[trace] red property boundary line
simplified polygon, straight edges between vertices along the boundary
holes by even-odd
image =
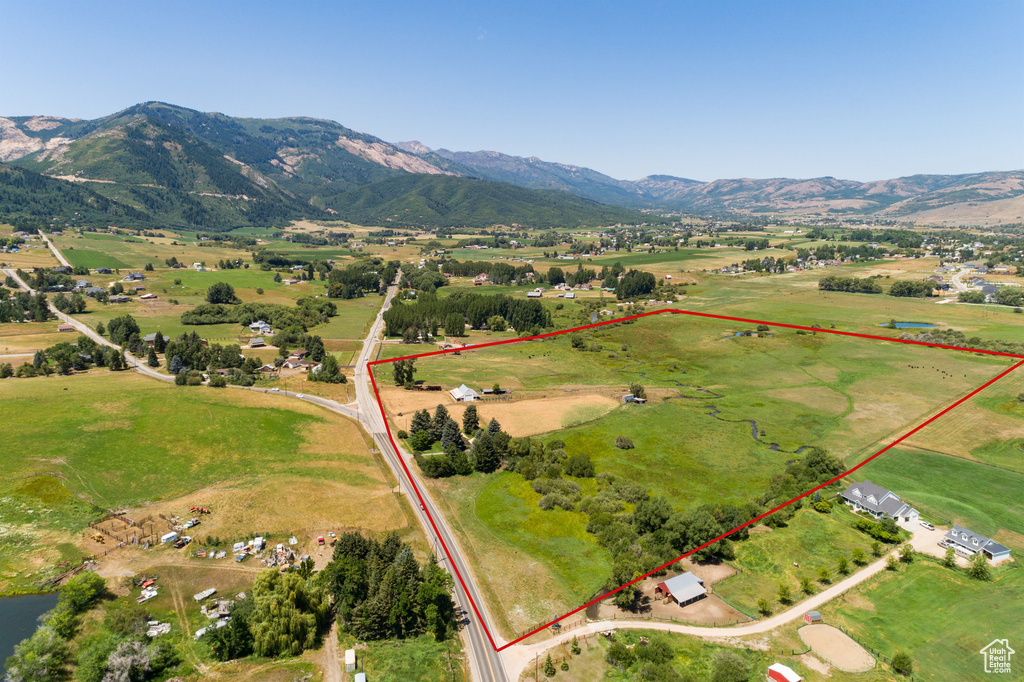
[[[599,327],[666,313],[769,326],[874,340],[952,350],[963,352],[1012,358],[1019,361],[929,418],[854,467],[788,501],[620,586],[499,647],[495,641],[452,557],[451,553],[430,513],[425,513],[448,559],[449,563],[467,596],[471,607],[495,651],[500,652],[624,589],[700,550],[705,548],[813,493],[851,474],[1014,371],[1024,365],[1024,355],[916,341],[834,330],[673,309],[663,309],[538,335],[497,341],[374,361],[367,364],[372,385],[389,440],[424,511],[426,507],[423,496],[396,443],[387,418],[372,367],[402,360],[434,356],[553,337],[572,332]]]

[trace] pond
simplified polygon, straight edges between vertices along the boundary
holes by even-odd
[[[882,327],[888,327],[893,326],[898,329],[913,328],[934,328],[938,326],[930,323],[906,322],[897,322],[893,323],[882,323],[877,326]]]
[[[31,635],[39,625],[38,617],[52,609],[57,604],[59,593],[38,595],[28,595],[0,598],[0,621],[3,625],[0,629],[0,677],[5,676],[6,672],[4,664],[7,657],[13,654],[15,645]]]

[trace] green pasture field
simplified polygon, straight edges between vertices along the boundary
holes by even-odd
[[[1013,637],[1020,632],[1019,624],[1024,622],[1024,572],[1016,568],[995,569],[993,582],[979,582],[968,577],[962,572],[941,567],[933,559],[920,557],[908,566],[901,566],[897,572],[884,571],[821,608],[825,623],[843,626],[855,639],[889,658],[899,649],[912,655],[917,678],[926,680],[965,679],[981,679],[985,677],[980,650],[995,638]]]
[[[625,393],[629,382],[637,381],[662,393],[647,406],[629,406],[644,412],[651,426],[621,434],[649,440],[654,451],[674,419],[686,420],[680,436],[690,438],[718,423],[754,445],[750,424],[739,421],[728,424],[707,415],[713,406],[722,420],[755,420],[766,444],[777,443],[779,450],[791,452],[805,445],[820,445],[845,458],[918,421],[996,374],[1007,365],[1007,360],[908,345],[774,329],[771,338],[731,336],[752,326],[688,316],[668,314],[586,332],[584,342],[600,344],[599,353],[571,349],[569,335],[460,353],[456,360],[429,358],[418,360],[416,379],[449,387],[464,383],[477,389],[497,383],[514,390],[513,399],[598,390]],[[620,429],[616,411],[590,428]],[[415,353],[420,346],[392,345],[385,350],[393,356]],[[693,391],[692,387],[704,387],[723,397]]]
[[[427,480],[434,498],[444,505],[462,546],[468,550],[474,573],[479,578],[499,627],[506,633],[521,632],[581,604],[598,593],[611,570],[610,556],[586,530],[587,517],[584,513],[559,510],[542,511],[537,505],[540,495],[518,474],[500,473],[489,476],[474,474],[467,477]],[[528,601],[522,598],[524,593],[532,596]]]
[[[721,277],[705,277],[701,285],[687,288],[687,297],[678,304],[678,308],[765,321],[811,326],[818,324],[826,328],[833,324],[840,330],[895,338],[905,331],[915,332],[928,330],[894,330],[879,326],[892,320],[924,322],[961,331],[970,337],[975,335],[983,339],[1024,342],[1024,316],[1014,314],[1012,308],[1004,306],[971,306],[952,303],[938,305],[936,299],[899,298],[881,294],[859,294],[818,291],[818,280],[825,275],[846,274],[831,268],[826,270],[727,280]]]
[[[907,448],[894,448],[864,466],[856,475],[858,480],[866,479],[896,491],[904,501],[941,519],[957,523],[983,534],[1003,539],[1004,544],[1024,550],[1024,474],[1013,472],[955,457]],[[1004,536],[1000,531],[1008,531],[1014,535]]]
[[[715,585],[715,593],[733,607],[752,617],[758,617],[758,599],[766,598],[778,612],[790,607],[778,603],[778,585],[783,584],[790,588],[795,601],[801,600],[800,579],[807,576],[819,591],[828,587],[818,582],[818,572],[822,567],[830,571],[833,581],[839,581],[845,577],[838,572],[837,561],[841,555],[847,558],[851,572],[860,569],[852,561],[851,552],[856,548],[863,550],[871,562],[875,560],[870,554],[871,537],[850,527],[858,517],[841,504],[835,504],[831,513],[824,514],[808,508],[799,509],[793,518],[783,527],[772,529],[761,526],[747,540],[736,544],[736,559],[729,562],[740,572]]]
[[[772,329],[768,338],[733,336],[750,326],[679,315],[665,315],[600,329],[581,337],[585,344],[599,344],[599,352],[572,349],[569,335],[417,360],[416,379],[448,389],[463,383],[478,390],[496,383],[513,391],[509,409],[530,415],[531,399],[594,395],[621,398],[631,381],[641,381],[650,397],[647,405],[623,405],[593,420],[539,435],[564,441],[566,452],[590,454],[596,470],[641,483],[682,511],[709,502],[742,503],[755,499],[803,446],[819,446],[853,464],[993,376],[1008,365],[1008,360],[902,344]],[[590,587],[608,577],[603,563],[576,562],[568,574],[557,566],[569,520],[556,528],[530,524],[532,515],[551,514],[526,503],[537,496],[519,474],[504,473],[478,484],[479,475],[431,483],[451,505],[447,511],[481,569],[495,613],[508,613],[510,631],[521,631],[546,615],[585,602]],[[748,570],[726,590],[740,609],[752,612],[758,598],[777,589],[776,570],[796,587],[804,565],[835,571],[835,559],[844,548],[869,547],[870,541],[848,527],[849,513],[838,508],[829,518],[807,511],[790,526],[758,537],[739,556]],[[807,556],[798,572],[786,573],[777,559],[791,552]],[[385,348],[393,356],[414,353],[427,347],[392,344]],[[501,491],[501,515],[489,520],[490,493]],[[530,572],[533,582],[509,579],[511,567]],[[867,476],[914,501],[912,490]],[[628,436],[636,447],[624,451],[615,446],[616,436]],[[571,582],[583,579],[588,590],[574,589]],[[378,369],[378,379],[388,382],[387,367]],[[510,495],[510,489],[523,489],[524,495]]]
[[[6,428],[18,434],[18,447],[5,456],[6,473],[9,478],[55,472],[73,492],[99,506],[116,508],[179,495],[219,480],[243,478],[256,474],[302,472],[310,437],[326,417],[289,409],[292,404],[269,396],[232,390],[188,389],[166,385],[132,373],[106,373],[74,377],[6,380],[3,384],[4,400],[0,402],[0,416]],[[337,457],[364,452],[363,442],[336,443]],[[374,482],[351,472],[342,472],[345,481],[355,485],[370,485]],[[325,469],[318,476],[336,475]]]
[[[141,269],[148,263],[161,267],[166,259],[173,256],[190,266],[193,262],[205,262],[211,266],[221,259],[250,258],[249,252],[213,242],[201,242],[191,236],[167,237],[135,237],[116,234],[86,232],[80,235],[69,231],[52,240],[69,261],[77,265],[86,265],[90,267],[115,267]],[[76,263],[78,249],[87,252],[83,263]]]

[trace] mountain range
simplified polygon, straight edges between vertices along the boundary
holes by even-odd
[[[327,120],[302,117],[271,119],[238,118],[149,101],[99,119],[85,120],[45,116],[0,116],[0,217],[29,219],[107,216],[110,221],[215,230],[245,225],[281,225],[295,218],[342,218],[361,224],[402,227],[482,227],[494,224],[576,227],[650,220],[641,210],[727,215],[782,213],[801,215],[870,215],[939,221],[949,215],[968,223],[996,215],[1001,222],[1019,222],[1024,214],[1024,171],[992,172],[950,176],[923,175],[866,183],[828,177],[811,179],[729,179],[706,182],[664,175],[651,175],[635,181],[619,180],[588,168],[487,151],[463,152],[429,148],[417,142],[391,143]]]

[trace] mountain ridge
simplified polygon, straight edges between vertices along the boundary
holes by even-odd
[[[464,152],[430,148],[417,141],[392,143],[326,119],[298,116],[271,119],[234,117],[217,112],[205,112],[160,102],[144,102],[98,119],[73,119],[54,116],[0,116],[0,160],[56,177],[94,181],[93,191],[143,210],[149,204],[184,202],[183,197],[137,196],[186,191],[198,204],[222,204],[208,209],[208,220],[250,221],[252,205],[229,206],[231,201],[263,202],[267,221],[283,220],[298,214],[312,215],[338,203],[336,197],[406,174],[474,178],[536,190],[555,190],[611,206],[712,215],[735,216],[777,213],[804,216],[872,215],[912,219],[916,215],[971,214],[970,207],[998,204],[1012,220],[1017,203],[1024,204],[1024,170],[945,175],[916,175],[864,182],[826,176],[815,178],[730,178],[706,182],[664,174],[652,174],[636,180],[620,180],[590,168],[491,151]],[[156,149],[152,154],[137,145],[133,152],[112,149],[118,144],[127,147],[130,128],[142,119],[182,150],[166,149],[172,158],[176,180],[166,187],[140,171],[140,157],[168,156]],[[244,178],[230,178],[222,163],[212,159],[215,151]],[[392,190],[398,186],[423,189],[422,184],[389,184],[380,192],[393,202]],[[184,209],[179,206],[165,215],[180,221]],[[590,206],[567,201],[562,203],[590,211]],[[512,193],[487,191],[486,195],[512,197]],[[538,194],[533,201],[541,207],[547,199]],[[98,183],[110,181],[118,187],[103,187]],[[453,187],[456,183],[436,183],[437,187]],[[503,222],[517,222],[511,214]]]

